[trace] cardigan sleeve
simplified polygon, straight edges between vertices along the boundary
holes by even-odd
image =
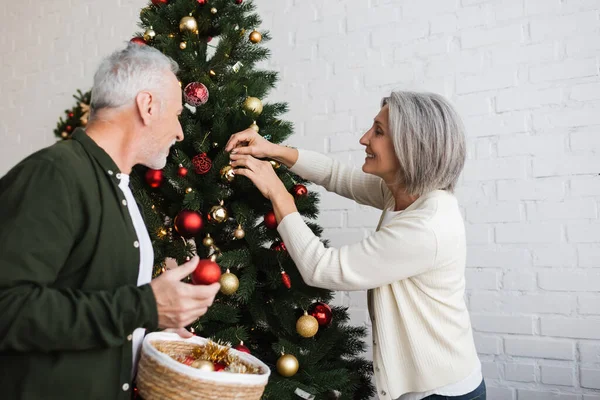
[[[278,229],[290,255],[296,264],[304,280],[308,285],[333,290],[355,291],[375,288],[425,272],[434,268],[437,249],[436,235],[424,219],[407,217],[394,218],[390,223],[360,242],[338,248],[326,248],[304,221],[298,212],[287,215],[280,223]]]
[[[158,318],[155,298],[150,286],[124,286],[111,290],[86,291],[69,288],[55,288],[54,284],[59,273],[76,242],[75,228],[71,216],[71,210],[77,209],[77,204],[72,203],[68,183],[64,175],[50,162],[42,160],[29,160],[21,163],[0,180],[0,277],[0,307],[2,314],[0,321],[0,351],[34,351],[47,352],[65,350],[77,350],[117,346],[125,343],[127,335],[138,327],[156,328]]]
[[[297,162],[292,166],[290,170],[300,176],[344,197],[351,199],[361,204],[371,206],[380,209],[385,208],[385,202],[386,194],[389,190],[382,179],[376,176],[365,173],[358,169],[343,164],[322,154],[316,152],[305,150],[298,150],[299,153]]]

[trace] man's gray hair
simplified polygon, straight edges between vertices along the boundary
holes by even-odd
[[[164,86],[164,71],[170,71],[176,74],[179,70],[178,64],[172,59],[150,46],[140,45],[130,42],[125,49],[116,51],[103,60],[95,73],[91,99],[91,117],[93,118],[94,112],[104,108],[117,108],[133,103],[138,93],[144,90],[162,90]]]
[[[433,190],[441,189],[453,192],[464,165],[466,156],[466,147],[464,129],[462,121],[455,109],[445,98],[438,94],[401,91],[395,91],[382,100],[382,106],[387,104],[389,108],[389,124],[395,151],[400,163],[400,172],[399,181],[410,195],[422,195]]]

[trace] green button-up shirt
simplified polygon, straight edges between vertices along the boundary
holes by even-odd
[[[157,329],[158,320],[156,302],[150,285],[137,287],[139,264],[139,245],[123,193],[118,186],[119,170],[112,158],[79,128],[73,135],[73,140],[63,141],[29,156],[0,179],[0,398],[13,400],[68,399],[127,399],[131,397],[132,350],[131,335],[135,328]]]

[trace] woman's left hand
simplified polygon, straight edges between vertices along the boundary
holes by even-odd
[[[235,174],[245,176],[249,178],[266,198],[272,201],[280,194],[287,194],[286,188],[275,172],[270,162],[259,160],[250,155],[234,154],[230,154],[231,164],[235,170]]]

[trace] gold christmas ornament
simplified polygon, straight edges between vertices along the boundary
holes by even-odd
[[[65,131],[64,130],[61,134],[61,137],[64,139],[68,138],[69,134]]]
[[[190,365],[200,370],[209,372],[214,371],[214,366],[213,362],[205,360],[196,360]]]
[[[219,147],[219,144],[217,142],[213,142],[212,144],[213,148],[215,148]]]
[[[248,112],[255,113],[253,114],[259,115],[262,113],[263,109],[263,105],[260,99],[259,99],[255,97],[247,97],[243,105],[244,109]]]
[[[215,78],[217,75],[215,71],[214,70],[210,70],[209,73],[209,75],[213,78]]]
[[[196,33],[198,29],[198,25],[197,21],[194,17],[190,15],[191,16],[186,16],[181,19],[180,21],[179,28],[181,32],[189,32]]]
[[[223,294],[227,295],[231,295],[237,291],[239,287],[239,280],[235,274],[231,273],[229,269],[227,269],[226,273],[222,274],[219,282],[221,286],[220,290]]]
[[[216,9],[218,8],[212,7],[210,11],[213,15],[217,14],[218,10]]]
[[[193,189],[191,187],[187,187],[189,188],[186,188],[186,193],[188,193],[188,194],[193,192]]]
[[[277,370],[279,374],[285,377],[290,377],[294,376],[297,372],[299,368],[299,363],[296,357],[290,354],[283,354],[278,360],[276,366]]]
[[[220,171],[220,175],[223,181],[228,182],[230,182],[229,183],[233,181],[235,177],[235,172],[232,166],[230,165],[225,165]]]
[[[185,42],[180,42],[180,45],[179,46],[181,50],[183,50],[187,48],[187,43]]]
[[[258,133],[260,129],[258,125],[257,126],[256,121],[254,121],[253,124],[250,125],[249,128],[257,132]]]
[[[82,116],[80,117],[80,121],[83,126],[86,126],[88,122],[90,113],[90,105],[82,102],[80,102],[79,105],[81,108],[82,112]]]
[[[297,333],[303,337],[308,338],[313,337],[317,333],[319,325],[317,319],[311,315],[310,315],[305,311],[303,316],[299,318],[296,324]]]
[[[279,169],[281,165],[280,163],[274,160],[271,160],[269,161],[273,168],[275,169]]]
[[[145,31],[143,36],[145,41],[147,42],[153,40],[156,36],[156,32],[151,28]]]
[[[236,229],[235,228],[234,235],[235,239],[241,240],[242,239],[245,237],[245,232],[240,223]]]
[[[206,247],[210,247],[214,245],[214,239],[209,235],[211,234],[207,234],[205,238],[203,240],[203,245]]]
[[[262,39],[262,37],[261,33],[255,30],[250,33],[249,38],[250,41],[255,44],[260,43]]]
[[[220,204],[212,207],[208,215],[208,218],[210,222],[217,223],[221,223],[227,220],[228,216],[228,213],[224,206],[222,200]]]

